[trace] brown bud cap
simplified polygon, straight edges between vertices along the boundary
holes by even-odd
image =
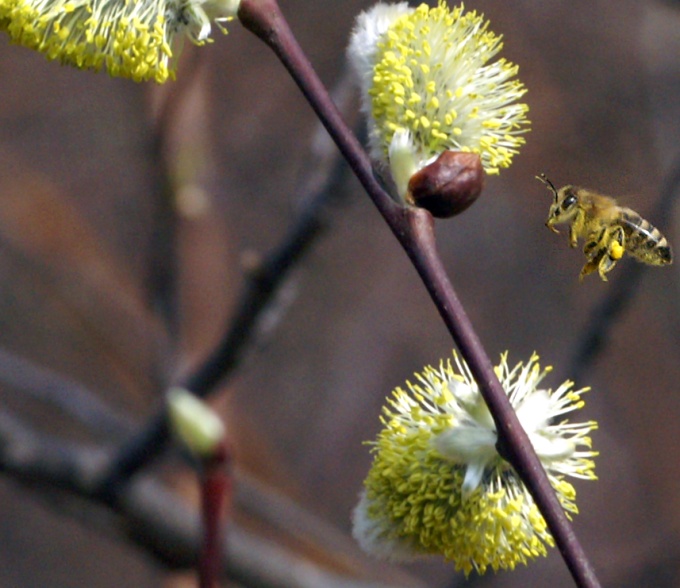
[[[426,209],[434,216],[440,218],[447,218],[463,212],[475,201],[482,191],[484,180],[484,172],[479,155],[467,152],[445,151],[432,163],[415,173],[410,179],[406,199],[412,205]]]

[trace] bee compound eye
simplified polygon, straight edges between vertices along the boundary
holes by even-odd
[[[565,211],[566,210],[570,208],[575,204],[577,200],[576,196],[572,194],[568,194],[563,201],[562,207]]]

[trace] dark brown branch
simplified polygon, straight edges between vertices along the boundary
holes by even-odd
[[[69,443],[33,430],[8,414],[0,412],[0,470],[17,481],[33,487],[53,499],[59,495],[59,507],[80,519],[89,516],[87,508],[101,506],[96,491],[101,468],[106,464],[106,454],[102,449]],[[121,494],[114,509],[117,525],[102,526],[101,530],[128,538],[154,556],[164,565],[173,569],[194,567],[197,561],[201,539],[199,514],[160,484],[147,476],[143,476],[129,484]],[[320,586],[332,588],[389,588],[386,584],[362,581],[332,573],[289,551],[246,532],[233,522],[227,528],[227,544],[225,548],[226,574],[231,580],[253,588],[316,588]],[[398,585],[416,587],[415,583],[406,581]]]
[[[426,211],[403,208],[395,204],[375,179],[367,156],[341,116],[291,32],[275,0],[242,0],[238,14],[242,24],[268,45],[281,60],[324,125],[415,266],[462,355],[467,363],[494,418],[499,437],[499,451],[516,469],[536,501],[577,584],[584,587],[600,586],[595,573],[577,539],[540,462],[510,403],[476,334],[446,275],[435,247],[432,218]]]
[[[13,353],[6,349],[0,348],[0,383],[25,393],[37,401],[50,405],[80,424],[98,433],[102,437],[112,437],[131,432],[134,428],[129,419],[100,400],[98,396],[77,382]]]
[[[303,196],[298,216],[279,244],[250,275],[237,304],[232,322],[220,341],[207,358],[188,376],[179,384],[202,398],[212,392],[219,383],[224,383],[235,368],[239,366],[255,334],[262,315],[272,304],[289,274],[316,242],[327,226],[329,212],[342,192],[339,188],[347,168],[329,140],[315,155],[317,161],[310,167],[315,170],[301,189]],[[99,492],[109,500],[115,500],[115,495],[130,477],[159,456],[167,445],[168,433],[165,411],[162,405],[142,430],[123,445],[114,458],[108,474],[102,481]],[[339,84],[337,93],[342,100],[347,100],[348,79],[342,79]]]
[[[56,497],[55,488],[83,498],[94,495],[104,467],[108,462],[109,452],[68,443],[35,433],[6,413],[0,413],[0,469],[9,477],[45,490],[45,496]],[[313,515],[294,501],[241,471],[237,471],[234,492],[234,508],[250,519],[254,518],[274,531],[277,536],[289,536],[308,553],[332,554],[341,561],[356,561],[356,551],[353,542],[333,526]],[[115,415],[110,407],[102,402],[93,391],[52,371],[0,350],[0,381],[19,388],[38,401],[48,404],[69,415],[80,425],[100,436],[120,436],[133,430],[133,423],[125,416]],[[133,483],[129,496],[149,496],[139,508],[144,513],[123,524],[133,535],[137,545],[154,553],[163,564],[169,567],[189,567],[194,560],[188,540],[174,539],[175,535],[188,535],[188,531],[173,531],[173,525],[188,529],[189,525],[170,524],[178,508],[188,510],[184,504],[179,507],[169,492],[146,477]],[[229,546],[247,544],[231,556],[235,568],[267,568],[265,553],[270,553],[279,561],[286,561],[285,549],[272,546],[261,547],[257,538],[245,536],[237,526],[231,528],[232,540]],[[106,513],[95,497],[91,500],[52,500],[52,505],[64,510],[90,527],[94,526],[103,533],[110,533],[121,524],[99,514]],[[399,584],[414,586],[412,579],[402,579]],[[292,581],[283,581],[283,585],[305,585]],[[120,512],[133,513],[122,504]],[[261,559],[249,554],[253,548]],[[278,570],[272,577],[284,577]]]

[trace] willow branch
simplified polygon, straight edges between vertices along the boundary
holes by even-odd
[[[447,276],[436,248],[432,218],[426,211],[402,207],[394,202],[374,178],[370,160],[340,114],[294,37],[275,0],[242,0],[238,15],[243,25],[271,48],[289,72],[339,148],[376,207],[412,261],[457,346],[468,365],[493,416],[499,436],[499,451],[513,466],[526,484],[543,516],[577,584],[584,587],[600,586],[596,576],[551,486],[546,474],[503,389],[494,372],[493,367]]]
[[[118,412],[111,406],[102,401],[94,392],[79,383],[52,370],[36,363],[5,348],[0,347],[0,385],[18,390],[35,400],[49,405],[79,424],[97,432],[102,437],[112,437],[131,432],[135,427],[123,413]]]
[[[106,462],[106,452],[100,447],[71,443],[34,430],[5,412],[0,412],[0,470],[17,481],[35,488],[63,511],[91,525],[103,520],[99,527],[103,533],[114,534],[132,541],[169,569],[195,567],[199,554],[201,538],[199,513],[162,485],[148,476],[141,476],[130,483],[120,495],[112,514],[104,508],[96,490],[101,468]],[[226,530],[227,542],[222,551],[225,563],[224,576],[241,585],[253,588],[381,588],[420,585],[408,580],[390,584],[366,581],[331,572],[285,548],[248,533],[231,521]],[[112,525],[111,516],[116,519]]]
[[[239,298],[231,323],[209,356],[179,384],[200,397],[206,397],[219,383],[226,383],[229,377],[240,364],[258,330],[258,326],[264,313],[271,309],[288,276],[327,228],[329,212],[338,201],[339,187],[346,173],[346,166],[331,143],[327,141],[315,155],[315,171],[307,180],[301,190],[303,196],[299,214],[280,242],[248,276],[244,289]],[[161,406],[142,429],[123,444],[112,460],[108,475],[102,481],[99,492],[111,501],[130,478],[160,455],[167,445],[168,435],[165,407]],[[347,99],[348,79],[342,79],[337,94],[342,101]]]

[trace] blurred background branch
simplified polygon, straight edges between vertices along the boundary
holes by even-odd
[[[95,491],[106,453],[103,449],[65,442],[55,437],[39,433],[6,413],[0,413],[0,467],[4,473],[31,488],[56,508],[78,518],[82,524],[92,526],[118,540],[130,540],[154,556],[164,565],[172,569],[195,566],[201,541],[198,512],[158,482],[147,476],[137,479],[119,496],[114,517],[101,510],[105,505],[96,502]],[[290,550],[263,540],[241,528],[238,523],[229,522],[225,528],[228,540],[226,573],[228,578],[244,586],[268,588],[303,588],[317,586],[356,588],[386,588],[390,586],[419,586],[417,582],[404,578],[403,582],[386,584],[360,580],[329,570]],[[275,524],[285,533],[298,535],[297,541],[322,541],[345,553],[347,570],[360,566],[352,558],[347,540],[340,540],[338,533],[303,511],[253,482],[238,476],[239,492],[236,506],[244,506],[253,514],[260,517],[265,514],[269,524]]]
[[[279,315],[283,312],[281,292],[291,272],[328,226],[330,209],[339,203],[346,167],[327,135],[317,134],[314,151],[310,159],[311,174],[303,183],[300,190],[301,197],[297,217],[280,242],[267,256],[249,263],[247,283],[237,303],[233,318],[221,339],[203,362],[181,381],[181,385],[201,397],[207,396],[239,366],[250,345],[281,319]],[[130,477],[158,456],[166,445],[168,434],[165,411],[161,409],[142,430],[126,443],[112,462],[109,475],[103,480],[101,491],[108,496],[114,496]],[[335,92],[335,99],[346,108],[350,98],[350,83],[348,75],[343,75]]]

